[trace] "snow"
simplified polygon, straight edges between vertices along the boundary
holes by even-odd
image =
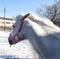
[[[10,46],[8,42],[8,37],[11,31],[0,31],[0,59],[10,59],[17,58],[15,59],[20,58],[32,58],[36,57],[37,54],[35,52],[29,41],[27,39],[20,42],[14,45]]]

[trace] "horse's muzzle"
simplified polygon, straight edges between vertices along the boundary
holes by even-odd
[[[9,44],[12,45],[12,38],[10,36],[8,39]]]
[[[17,43],[22,40],[21,38],[17,36],[13,37],[10,35],[8,39],[9,44],[12,45]]]
[[[8,39],[9,44],[12,45],[16,43],[16,39],[11,36],[11,33]]]

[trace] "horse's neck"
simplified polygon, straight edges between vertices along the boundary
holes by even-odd
[[[46,29],[43,28],[42,25],[41,26],[39,24],[36,23],[31,21],[31,20],[28,20],[29,23],[28,28],[27,28],[28,34],[26,34],[30,42],[31,42],[36,51],[39,53],[39,56],[41,54],[42,56],[44,55],[46,58],[49,58],[51,56],[52,57],[53,55],[50,55],[54,53],[53,51],[55,49],[56,50],[58,47],[57,48],[55,47],[56,44],[55,44],[55,42],[57,43],[57,45],[59,46],[59,42],[60,40],[59,39],[60,39],[59,34],[57,34],[57,36],[55,35],[56,33],[51,35],[46,35],[47,34],[46,31],[45,31]],[[42,55],[42,53],[41,53],[40,49],[42,50],[43,53],[43,55]],[[49,27],[50,31],[54,32]],[[54,41],[54,44],[53,41]],[[50,39],[52,39],[50,40]],[[50,51],[52,51],[50,52]],[[57,53],[55,52],[55,53]],[[55,40],[54,40],[55,39]],[[57,39],[57,40],[56,39]],[[56,41],[55,41],[56,40]],[[52,44],[51,44],[52,43]],[[51,47],[51,48],[50,48]],[[60,48],[59,48],[60,49]],[[48,51],[48,52],[47,51]],[[47,52],[47,53],[46,53]],[[58,52],[59,53],[59,52]]]
[[[45,35],[43,29],[41,28],[40,30],[39,24],[36,23],[29,20],[28,22],[29,22],[27,30],[28,31],[27,34],[26,34],[29,40],[35,49],[38,53],[38,54],[42,56],[42,54],[40,50],[40,47],[38,46],[42,46],[43,48],[43,46],[40,42],[42,41],[39,41],[40,37],[39,39],[40,34],[41,36]],[[31,24],[32,24],[32,25],[31,26]],[[41,32],[41,30],[42,30],[42,31]]]

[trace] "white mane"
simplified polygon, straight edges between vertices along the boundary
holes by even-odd
[[[51,20],[45,17],[39,17],[33,13],[30,13],[29,17],[27,17],[31,20],[41,22],[45,24],[50,27],[51,27],[60,31],[60,28],[54,24],[53,23]]]
[[[45,17],[39,17],[35,14],[33,13],[29,13],[31,14],[27,17],[31,20],[34,21],[41,22],[50,27],[59,31],[60,31],[60,28],[54,24],[53,23],[51,20]],[[20,18],[26,14],[22,13],[15,18],[19,18],[18,17]]]

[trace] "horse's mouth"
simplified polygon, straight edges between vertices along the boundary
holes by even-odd
[[[10,36],[8,39],[9,44],[12,45],[12,38]]]
[[[23,36],[19,37],[21,36],[15,36],[15,37],[14,39],[11,35],[8,39],[8,41],[10,45],[13,45],[21,41],[26,39],[26,36],[24,34]]]

